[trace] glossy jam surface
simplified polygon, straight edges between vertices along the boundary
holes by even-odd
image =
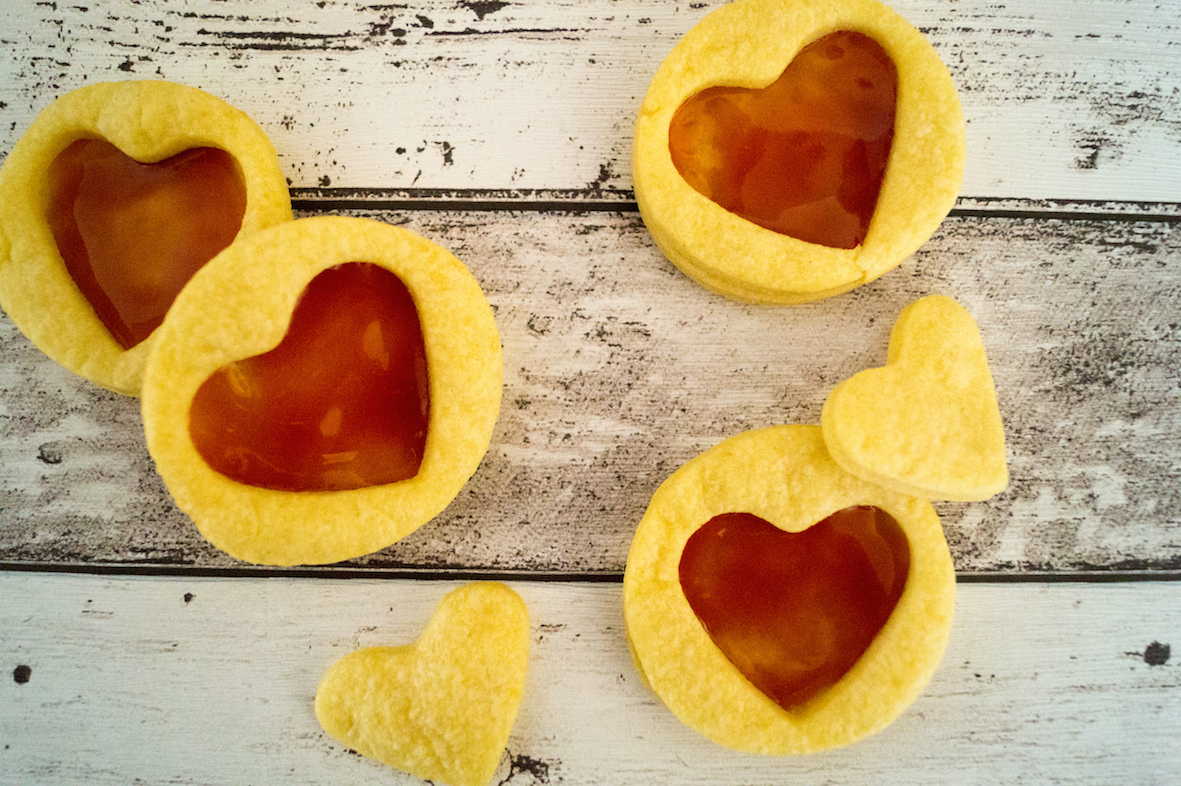
[[[274,350],[223,366],[198,389],[190,409],[190,434],[197,450],[213,469],[232,479],[252,486],[291,491],[343,490],[396,482],[417,475],[424,451],[429,413],[429,391],[426,355],[417,310],[406,287],[396,275],[374,264],[349,263],[322,271],[308,285],[296,305],[287,334]]]
[[[51,194],[48,222],[67,269],[105,327],[125,350],[139,343],[159,325],[178,292],[197,269],[231,243],[239,231],[246,206],[246,191],[235,160],[226,152],[212,148],[194,148],[157,163],[146,164],[135,161],[104,140],[84,139],[70,144],[49,167]]]
[[[837,682],[856,663],[890,616],[906,583],[910,559],[909,544],[895,519],[877,508],[860,506],[843,509],[799,533],[788,533],[749,513],[728,513],[713,518],[689,537],[679,564],[679,580],[690,605],[716,645],[751,683],[785,709],[794,710]]]
[[[824,36],[803,49],[774,83],[760,90],[724,87],[709,88],[687,100],[674,115],[668,135],[673,164],[690,186],[727,210],[768,229],[809,242],[837,248],[853,248],[862,243],[876,205],[893,138],[897,77],[895,65],[879,44],[861,33],[841,31]]]

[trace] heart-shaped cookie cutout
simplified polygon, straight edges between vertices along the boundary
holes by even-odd
[[[190,430],[195,447],[211,467],[230,478],[257,487],[295,491],[323,491],[360,488],[408,479],[418,473],[425,446],[429,416],[429,384],[427,360],[417,311],[410,293],[395,274],[379,266],[354,261],[319,272],[298,300],[287,333],[275,350],[222,367],[197,390],[190,412]]]
[[[713,87],[695,95],[678,108],[669,126],[669,146],[673,163],[692,188],[732,212],[763,227],[812,243],[838,248],[853,249],[864,240],[878,197],[893,140],[898,71],[878,42],[860,32],[840,31],[826,35],[802,49],[776,81],[761,89]]]
[[[48,213],[50,228],[70,275],[110,334],[125,350],[139,343],[156,329],[181,288],[202,265],[231,243],[241,228],[246,206],[246,188],[237,164],[227,152],[214,148],[194,148],[155,163],[140,163],[104,140],[81,139],[68,146],[53,162],[48,173],[52,193]]]
[[[315,714],[326,732],[358,752],[420,778],[456,786],[485,786],[494,775],[514,722],[524,689],[530,637],[528,611],[516,592],[500,583],[478,582],[461,587],[445,596],[424,632],[412,645],[371,648],[356,651],[335,663],[322,678],[315,699]]]
[[[891,333],[886,366],[863,371],[836,386],[825,403],[821,419],[826,446],[837,463],[850,473],[896,491],[933,500],[981,501],[1003,490],[1008,482],[1003,424],[982,338],[974,318],[952,298],[932,295],[915,302],[902,311]]]
[[[678,576],[687,600],[715,644],[756,687],[785,709],[796,709],[836,683],[863,654],[891,614],[906,584],[910,559],[907,538],[895,520],[884,511],[867,505],[842,509],[799,533],[787,532],[750,513],[729,513],[714,517],[690,536],[681,555]]]

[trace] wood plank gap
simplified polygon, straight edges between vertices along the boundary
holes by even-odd
[[[308,213],[366,210],[488,212],[497,211],[551,213],[634,213],[639,211],[633,192],[621,190],[586,190],[418,189],[396,190],[372,188],[303,188],[291,190],[293,209]],[[1181,223],[1181,203],[1124,201],[1032,200],[961,196],[949,215],[955,217],[1139,222],[1172,224]]]
[[[0,563],[0,573],[8,572],[116,576],[160,576],[222,578],[292,578],[406,580],[451,582],[488,580],[503,581],[527,581],[541,583],[622,583],[622,571],[599,571],[577,572],[480,569],[416,568],[369,568],[362,566],[311,566],[273,567],[249,565],[233,566],[198,566],[126,563],[45,563],[10,561]]]
[[[618,205],[630,206],[631,211],[636,209],[634,191],[611,188],[529,189],[469,188],[402,188],[356,187],[318,187],[314,188],[291,188],[290,193],[293,201],[318,204],[340,200],[382,204],[408,202],[417,204],[438,202],[448,204],[464,202],[525,205],[532,210],[534,205],[548,203],[564,204],[568,203]]]
[[[1099,570],[1061,571],[995,572],[957,571],[956,578],[958,584],[1016,584],[1021,583],[1044,584],[1074,583],[1079,584],[1145,582],[1168,582],[1181,581],[1181,570]]]
[[[292,199],[292,207],[297,212],[315,214],[331,213],[341,211],[404,211],[499,212],[525,212],[559,214],[614,213],[620,214],[639,212],[635,201],[592,201],[572,199],[568,201],[549,199],[530,200],[524,199],[478,199],[458,198],[400,199],[358,198]]]
[[[591,571],[585,572],[476,569],[416,568],[368,568],[361,566],[302,566],[290,567],[236,566],[222,567],[124,563],[86,564],[72,563],[0,562],[0,572],[121,576],[163,576],[229,578],[276,578],[409,580],[428,581],[476,581],[485,580],[548,583],[556,582],[594,584],[623,582],[623,571]],[[1080,571],[980,572],[957,571],[957,584],[990,584],[1129,583],[1181,581],[1181,570],[1084,570]]]
[[[964,218],[973,218],[1031,220],[1049,220],[1087,222],[1119,222],[1176,224],[1181,223],[1181,214],[1161,213],[1113,212],[1070,210],[1053,211],[1034,209],[1009,210],[1003,209],[954,208],[949,212],[949,217]]]

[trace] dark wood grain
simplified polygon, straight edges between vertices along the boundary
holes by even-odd
[[[883,363],[889,328],[905,304],[931,292],[954,296],[974,314],[985,337],[1006,425],[1013,484],[987,503],[938,503],[960,573],[982,575],[1181,570],[1181,449],[1171,437],[1181,428],[1177,379],[1181,229],[1173,219],[952,216],[914,258],[876,282],[846,295],[804,307],[780,308],[742,305],[708,293],[676,271],[656,250],[637,214],[629,212],[532,212],[369,211],[357,214],[409,227],[452,250],[477,275],[495,311],[505,353],[505,396],[491,448],[474,478],[441,516],[405,540],[350,567],[364,569],[429,569],[617,575],[623,568],[632,532],[657,484],[694,454],[739,431],[779,423],[815,423],[830,388],[860,370]],[[237,564],[208,545],[170,501],[143,446],[137,401],[98,390],[47,361],[5,319],[0,347],[0,461],[6,468],[0,488],[0,562],[40,565],[234,568]]]

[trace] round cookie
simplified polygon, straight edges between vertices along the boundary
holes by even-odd
[[[418,528],[444,509],[474,473],[488,447],[499,409],[502,380],[501,347],[492,312],[476,280],[462,263],[444,249],[411,232],[375,221],[341,217],[317,217],[283,223],[236,242],[199,271],[180,294],[160,329],[147,366],[141,403],[148,448],[170,493],[211,543],[239,559],[269,565],[322,564],[353,558],[384,548]],[[277,490],[235,481],[213,469],[198,451],[189,428],[192,403],[203,383],[226,365],[270,351],[283,339],[300,296],[321,271],[354,262],[371,263],[392,272],[407,288],[418,313],[429,378],[429,414],[424,452],[416,475],[405,480],[343,490],[321,491]]]
[[[55,189],[48,172],[60,154],[78,140],[104,140],[136,161],[150,165],[194,148],[215,148],[231,155],[245,190],[245,206],[237,238],[292,217],[288,189],[271,142],[248,116],[217,98],[198,89],[161,81],[97,83],[68,93],[43,110],[7,156],[0,177],[0,305],[31,341],[62,366],[105,388],[128,395],[138,395],[151,337],[125,349],[111,334],[68,271],[47,216]]]
[[[767,303],[804,303],[838,294],[880,277],[915,251],[934,231],[952,207],[960,187],[964,162],[964,121],[955,88],[945,67],[923,35],[889,8],[873,0],[738,0],[708,15],[681,40],[658,69],[640,109],[633,148],[634,187],[641,214],[657,245],[678,268],[707,288],[734,299]],[[851,31],[872,37],[890,57],[897,68],[897,96],[893,141],[876,206],[864,240],[854,248],[835,248],[801,240],[764,228],[727,210],[692,188],[675,168],[669,145],[669,130],[675,113],[686,101],[709,87],[725,86],[758,90],[774,82],[805,45],[836,31]]]
[[[637,667],[651,688],[680,720],[715,742],[738,750],[777,755],[803,753],[845,745],[885,727],[917,697],[940,661],[947,642],[954,611],[955,574],[937,515],[927,501],[894,493],[848,474],[831,461],[818,426],[777,426],[736,435],[686,463],[659,487],[635,533],[624,578],[624,607],[628,638]],[[849,506],[873,506],[895,518],[909,545],[909,568],[905,584],[890,616],[859,659],[834,685],[797,707],[787,710],[753,685],[715,643],[687,599],[678,570],[690,536],[717,515],[740,512],[752,514],[786,532],[798,533]]]

